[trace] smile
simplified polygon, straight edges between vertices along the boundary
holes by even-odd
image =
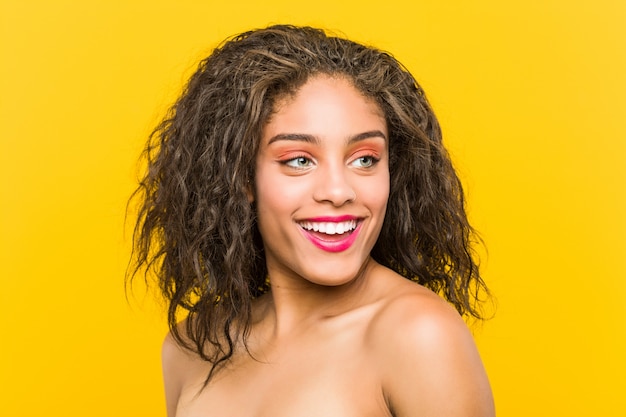
[[[338,234],[340,235],[351,231],[355,229],[357,225],[357,220],[348,220],[350,221],[336,222],[314,222],[308,221],[299,223],[302,228],[308,231],[320,232],[325,234],[332,235]]]
[[[305,237],[318,248],[328,252],[341,252],[350,248],[357,238],[361,223],[358,219],[351,216],[345,216],[337,219],[323,218],[314,219],[297,222]]]

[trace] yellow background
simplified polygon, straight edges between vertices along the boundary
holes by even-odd
[[[626,101],[626,3],[622,0],[344,1],[122,1],[2,0],[0,11],[0,280],[0,416],[164,416],[159,351],[164,331],[163,314],[140,287],[127,303],[124,293],[124,272],[129,253],[130,230],[123,231],[125,202],[135,183],[137,158],[143,142],[199,59],[227,35],[277,22],[315,25],[336,29],[357,40],[392,51],[422,83],[440,117],[448,145],[467,186],[470,214],[490,249],[484,261],[486,279],[499,299],[497,315],[474,332],[491,380],[500,416],[626,416]]]

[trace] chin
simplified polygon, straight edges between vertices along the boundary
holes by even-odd
[[[335,287],[342,286],[353,282],[359,279],[368,262],[367,258],[366,260],[359,264],[354,266],[346,267],[345,262],[343,262],[339,265],[330,265],[322,270],[310,271],[307,279],[308,281],[321,286]]]

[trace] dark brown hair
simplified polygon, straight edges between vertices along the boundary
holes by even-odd
[[[383,111],[388,125],[389,137],[390,191],[386,219],[371,256],[378,262],[442,295],[463,315],[481,318],[478,300],[487,290],[481,277],[472,250],[475,235],[466,217],[462,187],[443,144],[439,125],[423,91],[408,71],[389,54],[312,28],[281,25],[243,33],[224,42],[202,61],[181,96],[151,136],[143,154],[147,163],[147,171],[133,197],[139,201],[138,219],[135,228],[131,278],[141,270],[148,274],[153,272],[168,303],[168,319],[172,335],[178,343],[195,352],[215,367],[232,356],[235,342],[248,333],[252,299],[268,291],[263,246],[256,226],[255,207],[250,204],[246,192],[255,180],[255,159],[262,129],[272,112],[276,100],[295,91],[314,75],[321,74],[344,77],[366,96],[376,101]],[[182,308],[188,315],[183,331],[176,323]]]

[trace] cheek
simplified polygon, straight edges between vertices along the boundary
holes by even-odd
[[[375,195],[371,198],[375,199],[374,203],[378,208],[384,212],[386,212],[387,203],[388,203],[390,187],[389,186],[389,181],[384,183],[380,184],[378,188],[377,187],[377,192],[373,193]]]
[[[302,194],[306,188],[301,182],[290,180],[284,176],[278,174],[272,170],[258,170],[256,178],[256,187],[255,200],[257,209],[257,213],[260,218],[265,217],[266,221],[272,222],[278,219],[277,214],[288,214],[292,212],[300,200]]]
[[[383,175],[376,176],[375,180],[372,181],[365,185],[361,191],[363,194],[364,201],[368,201],[372,206],[385,210],[389,196],[390,190],[390,178],[387,170]]]

